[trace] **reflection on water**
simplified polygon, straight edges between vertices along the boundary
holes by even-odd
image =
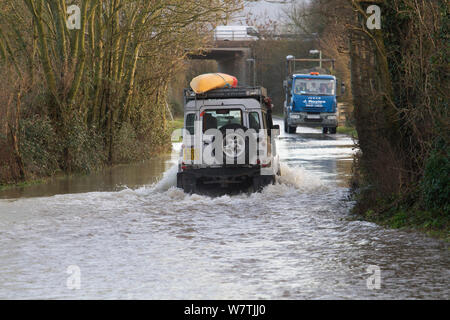
[[[102,175],[75,178],[62,187],[54,181],[34,193],[24,189],[26,197],[10,201],[0,200],[0,298],[55,299],[169,299],[382,299],[449,298],[449,251],[446,243],[417,234],[381,228],[373,223],[347,220],[352,203],[345,201],[353,151],[351,139],[343,135],[323,136],[318,130],[301,128],[294,134],[282,134],[278,146],[283,165],[276,185],[267,186],[262,193],[215,197],[186,194],[176,187],[176,155],[137,165],[116,168]],[[370,290],[367,286],[367,268],[373,264],[381,269],[381,290]],[[68,266],[78,266],[81,279],[80,290],[70,290],[67,286]]]
[[[285,134],[280,137],[278,145],[284,163],[292,167],[300,167],[328,182],[332,185],[336,185],[340,187],[347,187],[350,179],[353,160],[353,156],[355,152],[353,140],[347,136],[343,135],[323,135],[318,129],[304,128],[297,128],[297,134]]]
[[[164,171],[170,167],[172,158],[171,155],[164,155],[153,159],[129,165],[121,165],[106,169],[87,175],[80,175],[56,177],[49,180],[45,183],[22,187],[17,187],[6,190],[0,192],[0,199],[10,199],[24,197],[40,197],[71,193],[81,193],[93,191],[116,191],[124,189],[125,187],[134,188],[153,183],[162,177]]]

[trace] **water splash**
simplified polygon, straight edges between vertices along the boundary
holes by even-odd
[[[302,191],[314,191],[327,188],[325,184],[321,180],[319,177],[314,175],[306,170],[302,167],[289,167],[286,163],[281,163],[281,176],[277,178],[277,182],[282,185],[290,186]]]
[[[178,166],[179,165],[175,164],[170,169],[165,172],[161,180],[154,185],[154,190],[159,191],[167,191],[172,187],[176,187],[177,181],[177,176]]]
[[[314,175],[302,167],[289,167],[287,164],[281,163],[281,176],[277,177],[277,184],[266,186],[263,191],[263,194],[274,194],[283,195],[294,190],[305,192],[310,192],[320,190],[326,190],[327,187],[320,178]],[[178,168],[177,165],[173,165],[170,169],[165,172],[161,180],[149,188],[145,189],[149,191],[167,192],[169,197],[172,198],[181,199],[180,189],[176,189],[176,177]]]

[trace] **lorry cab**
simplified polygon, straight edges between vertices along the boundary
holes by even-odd
[[[335,113],[337,108],[336,91],[336,78],[331,75],[320,75],[317,73],[307,75],[297,74],[293,75],[293,85],[291,103],[293,113],[294,112],[310,112]]]
[[[338,95],[344,94],[345,88],[343,82],[339,88],[337,78],[331,73],[334,68],[335,59],[297,59],[291,55],[286,57],[286,69],[287,77],[283,84],[285,92],[285,101],[283,110],[284,116],[284,124],[285,132],[290,133],[295,133],[297,126],[316,127],[321,127],[324,133],[336,134],[338,123],[338,119],[337,115],[338,111],[337,101]],[[311,63],[313,62],[319,62],[321,66],[295,72],[296,63]],[[322,63],[331,63],[331,69],[326,69],[322,68]]]
[[[337,98],[336,94],[337,82],[336,77],[332,75],[320,74],[317,72],[312,72],[308,74],[293,74],[291,78],[288,82],[284,114],[285,114],[285,131],[289,133],[295,133],[295,130],[298,125],[310,127],[322,127],[324,132],[336,133],[337,121]]]

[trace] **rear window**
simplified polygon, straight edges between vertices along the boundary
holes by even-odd
[[[218,109],[214,110],[210,109],[205,111],[204,110],[203,121],[203,132],[209,129],[220,129],[224,126],[230,124],[238,124],[243,125],[242,116],[242,110],[238,109]]]
[[[249,128],[257,131],[261,128],[260,121],[259,113],[257,112],[250,112],[249,115]]]
[[[187,114],[185,124],[185,129],[192,135],[194,135],[194,127],[195,117],[195,113],[189,113],[191,114]]]

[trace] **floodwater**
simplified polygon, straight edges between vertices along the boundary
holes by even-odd
[[[135,165],[114,168],[85,177],[58,178],[41,185],[0,192],[0,299],[350,299],[449,299],[449,252],[447,243],[420,234],[382,228],[372,223],[349,219],[352,202],[348,201],[348,183],[352,165],[353,141],[345,135],[322,135],[318,129],[298,128],[296,134],[281,134],[277,146],[282,160],[282,174],[276,185],[267,186],[262,193],[215,197],[186,194],[176,188],[176,154]]]

